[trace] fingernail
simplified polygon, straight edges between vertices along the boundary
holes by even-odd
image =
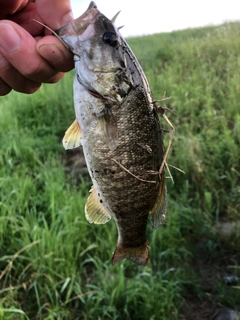
[[[12,53],[18,50],[21,44],[22,39],[21,39],[19,35],[12,26],[6,23],[0,23],[0,31],[1,35],[0,40],[0,47],[9,53]]]
[[[64,61],[64,55],[63,53],[56,45],[52,44],[43,44],[37,48],[38,53],[45,59],[53,64],[61,62],[63,59]]]

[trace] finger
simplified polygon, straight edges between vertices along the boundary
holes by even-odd
[[[13,67],[5,57],[1,54],[0,55],[0,69],[1,81],[0,83],[1,87],[0,91],[0,95],[4,95],[8,93],[13,89],[16,91],[26,93],[33,93],[38,90],[41,85],[41,83],[32,81],[26,78]]]
[[[56,30],[73,20],[73,17],[71,9],[70,1],[68,0],[36,0],[35,3],[37,12],[40,17],[45,24],[54,30]]]
[[[2,20],[0,23],[0,52],[9,62],[16,70],[25,77],[33,81],[38,82],[47,82],[55,76],[56,76],[57,72],[53,67],[48,64],[46,60],[41,57],[38,53],[36,49],[36,41],[27,31],[23,29],[12,21]]]
[[[28,1],[24,0],[7,0],[9,1],[4,0],[0,0],[0,9],[1,7],[0,15],[0,19],[5,19],[10,15],[15,14],[16,12],[21,10],[26,5]]]
[[[3,96],[8,94],[12,89],[7,83],[0,78],[0,96]]]
[[[37,13],[36,9],[36,5],[33,3],[27,3],[23,10],[18,11],[18,12],[13,15],[7,17],[6,19],[13,21],[17,24],[19,25],[26,30],[33,36],[43,35],[45,27],[35,21],[40,21],[41,23],[41,20]]]
[[[56,70],[60,71],[65,72],[69,71],[74,68],[73,56],[71,52],[55,37],[53,36],[46,36],[37,42],[37,46],[36,47],[39,54],[53,66]]]
[[[36,92],[40,87],[41,83],[30,80],[26,78],[15,69],[5,58],[5,57],[0,54],[0,72],[2,79],[0,77],[0,95],[4,95],[8,93],[13,89],[16,91],[24,93],[29,94]],[[54,83],[59,81],[64,75],[64,73],[58,72],[54,77],[50,78],[47,82],[50,83]]]

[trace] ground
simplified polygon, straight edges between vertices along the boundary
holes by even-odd
[[[206,243],[208,239],[201,239],[198,244],[198,251],[192,260],[190,268],[193,268],[195,273],[201,281],[201,285],[205,292],[205,296],[209,295],[209,298],[204,297],[201,299],[191,294],[185,298],[185,303],[180,312],[180,319],[189,320],[238,320],[239,318],[237,312],[227,307],[227,302],[226,305],[219,303],[217,297],[219,294],[218,290],[223,290],[223,295],[228,293],[228,289],[237,284],[238,280],[234,273],[236,272],[233,266],[238,266],[240,263],[240,254],[232,253],[220,257],[218,256],[214,259],[209,259],[209,252],[206,254],[206,247],[210,245]],[[82,149],[81,147],[73,150],[68,150],[64,159],[66,166],[66,173],[76,176],[87,176],[88,174]],[[235,226],[235,222],[230,222],[225,219],[222,219],[221,224],[216,228],[216,232],[219,232],[223,242],[223,246],[228,241],[233,241],[231,234]],[[219,284],[223,286],[219,289]]]

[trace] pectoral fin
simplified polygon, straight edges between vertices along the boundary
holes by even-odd
[[[165,222],[167,210],[167,191],[166,187],[165,176],[163,172],[161,175],[161,178],[158,189],[158,194],[157,198],[153,207],[150,211],[150,213],[152,221],[152,228],[155,229],[156,229]]]
[[[118,129],[117,124],[115,120],[113,115],[112,115],[111,111],[108,111],[104,116],[99,119],[100,125],[102,129],[104,139],[110,150],[112,151],[116,149],[118,145]]]
[[[88,222],[98,224],[104,224],[108,222],[111,218],[111,216],[107,209],[105,208],[98,195],[94,186],[93,185],[90,191],[91,193],[89,197],[85,206],[85,215]]]
[[[65,149],[65,150],[69,149],[73,149],[79,147],[81,144],[82,133],[81,128],[77,120],[75,120],[65,133],[63,140],[62,139],[63,146]]]

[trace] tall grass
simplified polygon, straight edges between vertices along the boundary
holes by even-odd
[[[239,102],[240,98],[240,50],[239,23],[212,27],[127,39],[142,64],[156,99],[160,99],[166,90],[166,95],[173,97],[164,105],[178,111],[167,115],[176,128],[176,132],[168,163],[185,170],[185,175],[171,168],[175,184],[168,182],[169,204],[167,224],[157,231],[147,230],[150,248],[150,265],[145,268],[134,265],[128,260],[112,266],[110,262],[117,240],[116,228],[113,221],[101,226],[89,225],[84,218],[84,207],[91,184],[88,177],[67,174],[64,165],[65,152],[60,143],[65,131],[75,118],[73,107],[72,86],[73,72],[69,73],[59,84],[43,86],[35,95],[27,96],[13,92],[8,96],[0,98],[0,299],[0,319],[178,319],[186,299],[193,297],[210,300],[229,307],[239,309],[240,289],[225,286],[217,274],[210,291],[203,279],[205,274],[200,265],[205,261],[216,271],[223,257],[230,257],[232,268],[237,276],[238,270],[240,242],[237,231],[223,239],[218,231],[218,223],[223,220],[239,221],[240,209],[240,163],[239,159],[240,129]],[[160,119],[162,126],[169,130],[168,124]],[[166,133],[165,145],[169,139]]]

